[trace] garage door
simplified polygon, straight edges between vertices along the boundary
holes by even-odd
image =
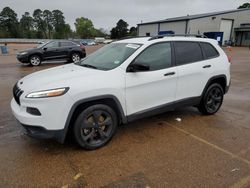
[[[221,20],[220,29],[220,31],[224,33],[223,36],[223,44],[225,44],[225,41],[231,40],[230,39],[231,34],[232,26],[233,21],[231,20]]]

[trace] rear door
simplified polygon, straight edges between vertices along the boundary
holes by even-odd
[[[175,100],[176,85],[177,81],[177,76],[176,67],[173,67],[172,61],[173,57],[172,48],[170,42],[160,43],[154,44],[145,49],[141,54],[139,54],[131,64],[136,63],[148,65],[150,66],[150,70],[137,72],[126,72],[126,98],[127,114],[129,115],[159,107],[162,105],[172,102]]]
[[[201,47],[199,43],[200,42],[180,41],[175,41],[174,44],[176,58],[176,62],[178,73],[178,78],[176,95],[176,99],[177,101],[190,98],[193,97],[197,97],[201,96],[201,94],[207,82],[209,75],[208,76],[208,71],[211,67],[211,66],[204,64],[206,63],[202,60],[204,59]]]
[[[68,41],[64,41],[60,42],[60,53],[61,57],[66,57],[64,58],[68,57],[70,52],[73,48],[77,46],[75,43]]]

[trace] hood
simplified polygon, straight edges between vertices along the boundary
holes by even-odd
[[[105,71],[102,71],[94,69],[82,67],[78,65],[76,65],[72,63],[73,64],[65,65],[40,71],[33,73],[23,78],[18,81],[18,85],[20,88],[26,92],[40,91],[40,90],[57,88],[62,87],[68,87],[70,86],[66,84],[69,84],[71,79],[78,77],[81,77],[81,79],[87,78],[96,74],[99,74]]]
[[[39,49],[35,47],[34,48],[30,48],[23,50],[19,51],[19,53],[26,52],[30,52],[37,51]]]

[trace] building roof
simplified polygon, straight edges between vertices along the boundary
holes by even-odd
[[[238,12],[243,11],[250,10],[250,8],[244,8],[242,9],[238,9],[223,11],[208,13],[192,15],[183,16],[179,17],[170,18],[162,20],[155,21],[151,22],[147,22],[138,24],[139,25],[143,25],[159,23],[172,22],[180,21],[184,21],[196,19],[201,18],[213,16],[224,14]]]

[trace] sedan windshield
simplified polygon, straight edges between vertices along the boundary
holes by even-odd
[[[105,46],[88,56],[84,59],[77,63],[76,64],[86,67],[91,68],[103,70],[110,70],[115,68],[122,64],[125,60],[129,57],[141,46],[140,44],[120,43],[112,43],[110,44]]]

